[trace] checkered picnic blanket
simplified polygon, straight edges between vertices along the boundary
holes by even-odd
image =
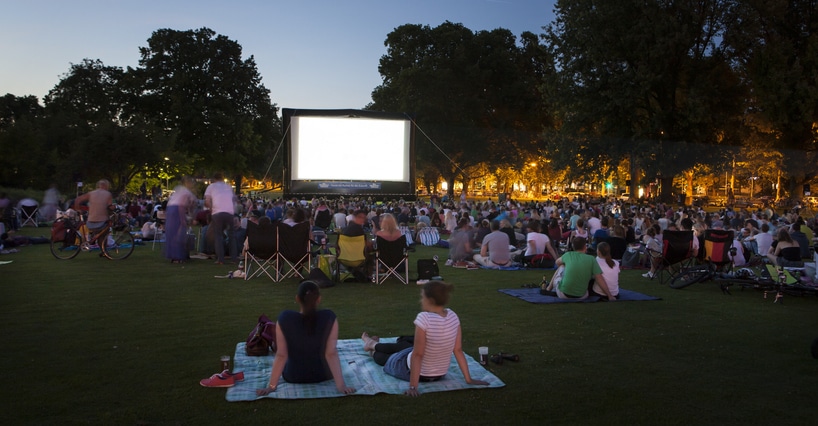
[[[245,352],[245,343],[241,342],[236,345],[233,372],[243,371],[246,378],[227,390],[226,399],[231,402],[242,401],[251,401],[264,398],[291,399],[325,398],[346,396],[337,391],[333,380],[312,384],[292,384],[280,379],[277,390],[264,397],[256,397],[255,390],[267,386],[272,369],[273,355],[258,357],[247,356]],[[374,395],[379,393],[402,394],[408,387],[408,382],[402,381],[386,374],[363,349],[362,341],[358,339],[338,340],[337,347],[345,382],[349,386],[354,387],[357,392],[351,395]],[[453,355],[448,374],[440,381],[420,383],[419,388],[420,393],[438,392],[465,389],[479,389],[505,387],[505,383],[487,370],[467,354],[466,358],[472,378],[487,381],[489,386],[475,386],[466,384]],[[397,337],[381,338],[381,343],[394,342]]]

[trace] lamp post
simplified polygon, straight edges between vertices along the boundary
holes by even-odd
[[[170,189],[168,188],[169,184],[169,172],[170,170],[168,164],[169,159],[168,157],[164,157],[165,165],[166,185],[166,189]]]

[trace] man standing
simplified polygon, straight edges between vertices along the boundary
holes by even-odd
[[[601,268],[594,257],[585,253],[587,244],[587,240],[581,237],[577,237],[572,240],[573,251],[566,252],[563,256],[556,260],[557,269],[551,282],[546,289],[547,293],[553,290],[560,299],[586,299],[589,295],[589,289],[595,282],[604,292],[609,302],[616,299],[612,296],[604,279]]]
[[[483,238],[480,254],[474,254],[474,261],[484,266],[491,267],[511,266],[510,244],[508,235],[500,230],[500,222],[495,220],[491,222],[491,232]]]
[[[213,237],[216,259],[216,264],[225,264],[224,232],[226,231],[229,244],[229,252],[232,263],[238,259],[237,246],[234,242],[235,238],[235,228],[233,224],[233,217],[235,196],[233,193],[232,187],[226,184],[221,173],[216,173],[212,182],[207,188],[205,192],[205,207],[210,208],[212,213],[210,225],[208,227],[208,235]]]

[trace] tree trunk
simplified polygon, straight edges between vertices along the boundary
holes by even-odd
[[[239,195],[241,194],[241,187],[243,180],[243,175],[239,174],[234,177],[235,191],[236,194]]]
[[[672,188],[673,176],[662,176],[660,179],[661,191],[659,195],[660,201],[667,203],[677,201],[673,199],[673,186]]]
[[[685,201],[685,205],[692,205],[693,197],[693,184],[694,172],[691,168],[691,170],[684,172],[686,182]]]

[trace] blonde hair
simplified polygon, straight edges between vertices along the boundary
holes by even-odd
[[[391,213],[386,213],[381,216],[380,221],[380,227],[382,231],[389,233],[394,233],[399,231],[396,219]]]

